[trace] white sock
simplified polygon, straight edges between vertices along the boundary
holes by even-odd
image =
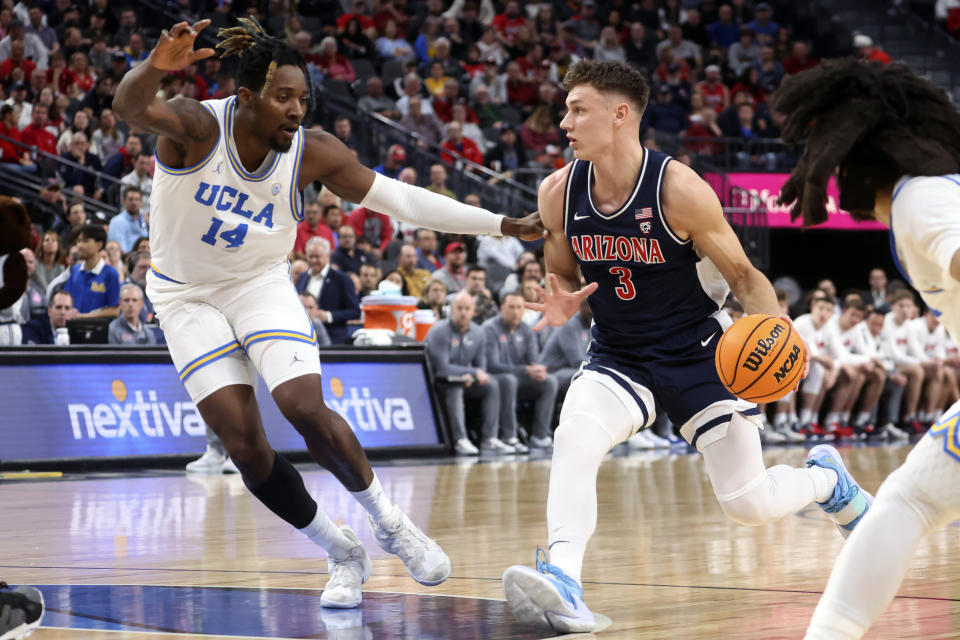
[[[841,414],[840,419],[841,420],[843,424],[849,424],[850,420],[851,413],[850,411],[846,411]]]
[[[819,503],[823,503],[829,501],[832,496],[838,481],[838,475],[834,470],[817,466],[813,466],[806,469],[809,472],[814,484],[815,490],[815,495],[814,500]]]
[[[917,420],[917,418],[916,414],[910,414],[904,417],[904,422],[909,423],[913,421]]]
[[[341,561],[347,559],[351,550],[355,545],[329,518],[319,507],[312,522],[305,527],[298,530],[313,542],[326,550],[329,556],[335,560]]]
[[[400,511],[386,497],[378,478],[375,473],[373,480],[366,490],[358,492],[351,492],[352,496],[359,502],[381,528],[392,529],[400,523]]]
[[[787,413],[777,413],[774,420],[774,425],[779,428],[787,422]]]
[[[799,420],[801,424],[806,425],[810,424],[813,418],[813,414],[812,410],[808,409],[801,409]]]
[[[858,415],[856,421],[856,425],[864,425],[869,423],[871,417],[871,413],[866,411],[861,411]]]
[[[830,425],[840,422],[840,414],[837,412],[829,412],[826,417],[826,424]]]

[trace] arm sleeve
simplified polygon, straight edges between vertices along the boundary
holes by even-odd
[[[500,235],[502,216],[480,208],[469,206],[425,189],[403,183],[377,173],[373,183],[360,205],[393,217],[403,222],[441,232],[476,235]]]

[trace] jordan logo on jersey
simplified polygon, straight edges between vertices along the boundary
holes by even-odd
[[[219,211],[229,211],[249,219],[253,222],[262,224],[269,228],[273,228],[273,222],[272,218],[274,207],[273,203],[268,203],[255,215],[254,209],[244,209],[245,205],[250,196],[229,185],[211,185],[205,182],[201,182],[194,197],[195,201],[204,206],[214,206]]]
[[[647,264],[660,264],[665,262],[658,240],[654,238],[643,238],[595,234],[597,235],[575,235],[570,238],[572,249],[582,262],[607,261],[631,262]]]

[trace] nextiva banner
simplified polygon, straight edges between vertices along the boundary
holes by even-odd
[[[205,424],[184,389],[172,364],[123,363],[117,364],[65,363],[61,364],[0,365],[0,443],[0,460],[110,457],[144,455],[168,455],[201,453],[205,446]],[[326,403],[346,419],[364,447],[399,447],[440,445],[423,364],[415,362],[324,362],[323,389]],[[304,441],[284,418],[261,380],[256,393],[268,439],[276,450],[304,450]]]
[[[802,228],[801,220],[791,221],[790,214],[792,208],[776,204],[780,191],[790,174],[780,173],[729,173],[727,177],[731,185],[741,187],[757,195],[764,203],[768,211],[768,226]],[[831,177],[828,182],[826,207],[829,220],[813,228],[820,229],[864,230],[884,230],[887,228],[875,221],[865,222],[857,222],[845,211],[839,208],[839,194],[835,178]]]

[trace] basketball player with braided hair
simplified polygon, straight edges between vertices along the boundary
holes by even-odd
[[[150,57],[125,76],[118,87],[113,106],[119,117],[158,136],[151,216],[152,267],[146,284],[180,377],[207,425],[219,436],[251,492],[272,511],[327,551],[330,576],[320,602],[328,607],[357,607],[372,561],[349,526],[337,528],[307,492],[300,474],[266,440],[254,393],[257,372],[263,378],[282,413],[301,434],[315,462],[330,470],[368,512],[371,529],[379,545],[402,559],[414,580],[432,586],[447,579],[451,565],[445,553],[388,500],[348,422],[324,404],[316,335],[290,279],[286,257],[294,245],[297,223],[304,218],[301,189],[317,179],[343,198],[416,225],[454,233],[540,235],[537,215],[516,221],[383,177],[360,165],[349,150],[333,135],[300,127],[314,96],[303,56],[282,41],[267,35],[255,20],[243,18],[238,26],[220,31],[223,55],[239,55],[236,96],[203,102],[181,97],[168,101],[155,97],[163,76],[216,53],[211,49],[194,50],[194,41],[209,19],[190,25],[182,22],[163,32]]]
[[[801,216],[805,226],[826,221],[826,187],[829,176],[837,174],[841,207],[859,220],[874,219],[889,226],[891,251],[903,276],[916,288],[952,337],[960,337],[960,132],[960,116],[943,91],[898,63],[888,66],[842,58],[790,77],[772,98],[772,109],[787,116],[782,137],[792,144],[806,137],[806,150],[781,192],[780,203],[795,203],[793,217]],[[912,556],[923,537],[960,518],[960,401],[949,408],[908,455],[907,460],[882,483],[872,507],[844,545],[806,634],[807,640],[860,639],[891,602],[907,570]]]

